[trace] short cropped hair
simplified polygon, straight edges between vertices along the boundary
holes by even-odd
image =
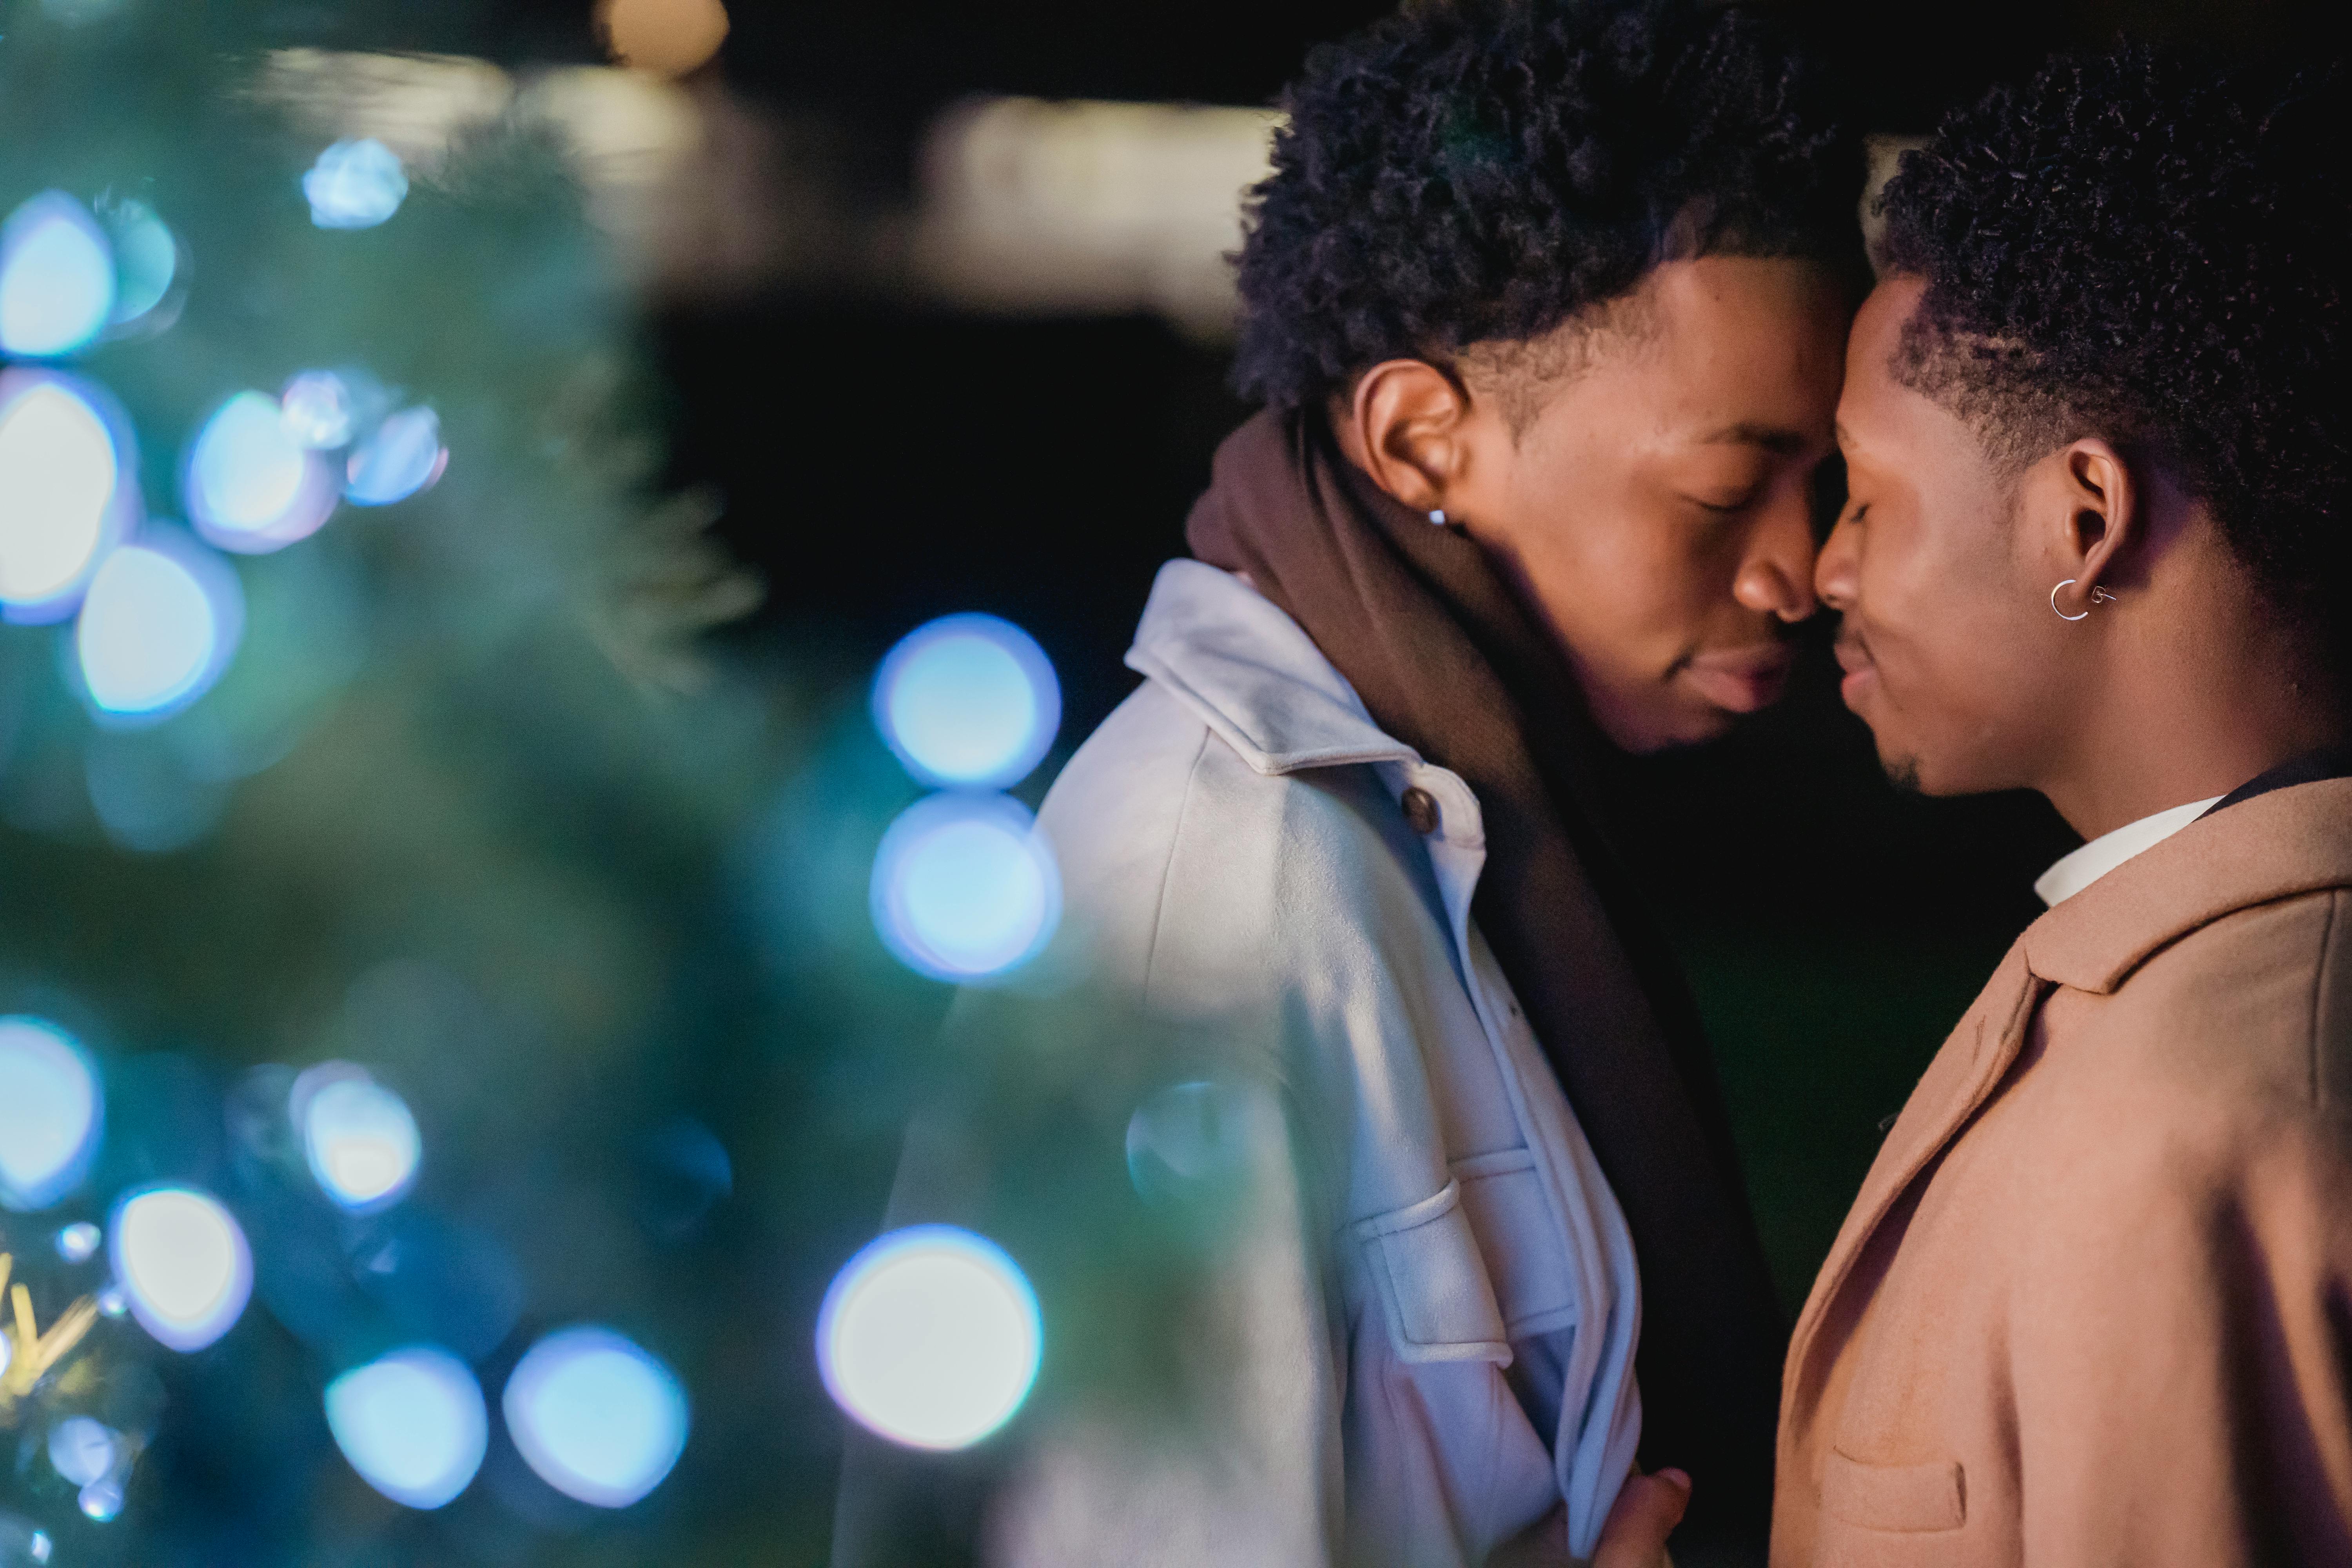
[[[2324,634],[2335,658],[2344,649],[2347,487],[2345,281],[2350,205],[2341,69],[2219,68],[2126,44],[2101,55],[2054,61],[2021,89],[2003,88],[1947,118],[1930,145],[1906,154],[1883,197],[1885,264],[1927,284],[1896,356],[1895,374],[1972,424],[1995,459],[2019,469],[2084,434],[2137,445],[2204,503],[2269,602]]]
[[[1586,310],[1627,296],[1662,261],[1713,255],[1817,258],[1843,268],[1858,265],[1859,146],[1840,122],[1824,74],[1765,20],[1685,0],[1412,0],[1402,11],[1343,41],[1317,47],[1280,101],[1288,120],[1275,139],[1272,175],[1250,192],[1238,275],[1244,311],[1234,380],[1245,397],[1292,407],[1326,396],[1381,360],[1412,356],[1449,364],[1471,345],[1531,342]]]

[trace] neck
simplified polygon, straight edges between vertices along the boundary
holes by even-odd
[[[2336,683],[2317,677],[2320,664],[2258,616],[2242,625],[2166,637],[2116,637],[2108,678],[2074,726],[2070,755],[2036,786],[2086,840],[2171,807],[2225,795],[2278,764],[2352,736]]]

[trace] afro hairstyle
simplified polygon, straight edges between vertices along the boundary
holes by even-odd
[[[2095,433],[2139,450],[2204,503],[2269,603],[2343,653],[2347,487],[2345,268],[2352,231],[2341,68],[2218,68],[2126,43],[2101,55],[2053,61],[2023,88],[2002,88],[1948,117],[1928,147],[1907,153],[1883,196],[1885,264],[1927,283],[1895,356],[1895,374],[1973,426],[1990,456],[2015,472],[2073,439]]]
[[[1410,0],[1404,9],[1344,41],[1318,47],[1279,103],[1288,118],[1274,140],[1272,175],[1249,192],[1237,273],[1243,312],[1234,379],[1243,395],[1286,408],[1324,397],[1384,359],[1416,356],[1446,365],[1474,344],[1531,342],[1581,311],[1626,297],[1661,262],[1711,255],[1818,258],[1846,276],[1862,266],[1856,212],[1863,170],[1857,143],[1837,120],[1823,73],[1764,20],[1687,0]]]

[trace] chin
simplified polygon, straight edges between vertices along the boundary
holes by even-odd
[[[1711,707],[1700,710],[1682,710],[1643,716],[1637,723],[1625,725],[1603,724],[1604,731],[1620,749],[1634,755],[1651,755],[1700,746],[1723,737],[1738,725],[1745,716]]]

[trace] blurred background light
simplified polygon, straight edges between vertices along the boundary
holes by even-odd
[[[1045,946],[1058,921],[1062,900],[1057,868],[1026,807],[1006,795],[941,794],[919,801],[889,826],[877,853],[869,894],[873,917],[882,940],[903,963],[932,978],[958,981],[993,975],[1019,965]]]
[[[63,192],[47,191],[26,200],[0,226],[0,351],[37,359],[69,353],[89,342],[107,325],[115,305],[115,265],[103,230],[83,204]]]
[[[893,752],[917,778],[934,785],[999,789],[1017,782],[1041,761],[1056,737],[1061,715],[1060,688],[1050,661],[1038,644],[1022,628],[992,615],[962,614],[933,620],[901,638],[879,666],[872,695],[876,721]]]
[[[909,1447],[938,1450],[965,1447],[993,1433],[1017,1411],[1034,1381],[1042,1355],[1042,1326],[1034,1292],[1020,1268],[1003,1250],[981,1236],[951,1226],[924,1225],[891,1232],[866,1247],[837,1274],[824,1300],[817,1329],[817,1355],[825,1387],[844,1411],[881,1436]]]
[[[47,1450],[52,1467],[59,1476],[79,1489],[113,1471],[118,1458],[117,1435],[104,1424],[89,1416],[77,1415],[58,1422],[50,1430]]]
[[[337,485],[333,464],[313,452],[289,426],[278,401],[249,390],[231,396],[205,421],[190,450],[183,486],[190,519],[205,540],[223,548],[250,554],[270,552],[309,536],[323,524],[335,504]]]
[[[355,417],[353,392],[342,377],[329,370],[302,371],[289,380],[279,395],[280,415],[287,432],[306,447],[331,448],[345,446],[352,437]]]
[[[0,1205],[23,1212],[47,1207],[74,1188],[86,1172],[102,1125],[103,1098],[97,1076],[77,1042],[56,1024],[28,1015],[0,1016]]]
[[[400,158],[382,142],[370,137],[338,141],[325,149],[301,180],[302,191],[310,206],[312,223],[322,229],[360,229],[377,226],[394,216],[408,193],[408,180]]]
[[[101,198],[96,212],[109,234],[115,267],[115,296],[109,324],[121,329],[133,326],[164,302],[180,271],[179,246],[171,229],[148,204],[131,198]]]
[[[415,1121],[403,1099],[359,1067],[334,1061],[308,1069],[296,1079],[289,1100],[289,1115],[299,1132],[310,1172],[327,1196],[340,1207],[357,1213],[373,1213],[397,1202],[415,1182],[421,1153],[421,1139]]]
[[[84,1221],[63,1226],[55,1237],[55,1247],[61,1259],[69,1264],[80,1264],[95,1255],[103,1239],[102,1232],[96,1225]]]
[[[602,1508],[624,1508],[644,1497],[665,1479],[681,1453],[689,1429],[686,1396],[669,1369],[626,1338],[609,1330],[585,1325],[557,1331],[540,1340],[515,1367],[501,1397],[507,1425],[520,1452],[540,1478],[571,1498]]]
[[[436,1510],[452,1500],[471,1482],[487,1452],[488,1421],[485,1398],[472,1373],[453,1355],[427,1346],[397,1351],[341,1374],[328,1386],[324,1397],[327,1420],[337,1445],[356,1472],[379,1492],[405,1507]]]
[[[95,389],[65,376],[18,371],[0,374],[0,615],[12,621],[39,623],[68,616],[100,562],[135,519],[136,486],[122,481],[135,468],[119,442],[114,421],[102,413]]]
[[[186,1353],[209,1346],[235,1325],[249,1297],[252,1279],[251,1257],[243,1231],[224,1206],[208,1194],[182,1186],[159,1186],[138,1191],[120,1203],[110,1226],[110,1261],[131,1315],[162,1344]]]
[[[720,0],[599,0],[594,12],[596,26],[614,58],[631,68],[667,79],[686,75],[708,62],[716,53],[729,32],[729,16]]]
[[[1140,1196],[1154,1202],[1192,1195],[1206,1186],[1239,1174],[1246,1163],[1250,1104],[1241,1089],[1213,1081],[1193,1081],[1169,1086],[1147,1099],[1130,1119],[1125,1141],[1130,1180]]]
[[[42,1568],[52,1561],[53,1542],[46,1531],[15,1513],[0,1509],[0,1568]]]
[[[352,451],[347,462],[344,495],[355,504],[373,506],[388,505],[404,500],[435,484],[446,467],[447,452],[441,443],[438,416],[428,407],[416,406],[391,415]]]
[[[236,574],[223,562],[175,530],[156,529],[111,552],[92,579],[75,630],[75,652],[82,687],[101,715],[130,721],[154,721],[189,705],[207,690],[233,658],[243,630],[243,598]]]
[[[119,1516],[125,1502],[125,1489],[120,1477],[109,1474],[91,1481],[80,1489],[77,1500],[81,1512],[93,1522],[106,1523]]]

